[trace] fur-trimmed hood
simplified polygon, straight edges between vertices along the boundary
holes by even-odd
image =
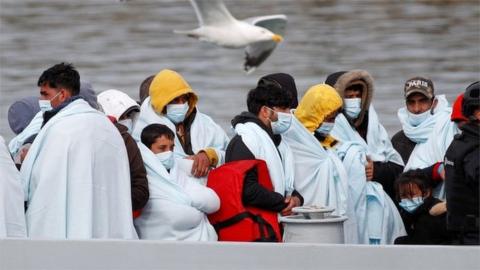
[[[335,88],[341,97],[344,98],[345,91],[349,86],[358,84],[362,85],[363,90],[362,93],[361,111],[357,119],[353,119],[353,123],[357,128],[363,121],[366,113],[370,105],[373,95],[374,90],[373,83],[373,78],[367,71],[363,70],[353,70],[349,71],[342,71],[331,74],[326,79],[325,83]]]

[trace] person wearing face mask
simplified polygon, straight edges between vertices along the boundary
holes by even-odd
[[[303,205],[303,197],[294,189],[293,158],[290,148],[282,140],[282,134],[290,128],[292,117],[289,110],[292,99],[290,92],[278,85],[273,84],[269,85],[259,85],[248,93],[247,100],[248,112],[243,112],[231,121],[236,134],[232,139],[227,147],[225,161],[229,162],[241,160],[251,160],[258,159],[266,162],[273,187],[273,192],[260,185],[256,168],[250,170],[245,174],[242,195],[242,200],[245,205],[252,206],[289,216],[293,207]]]
[[[130,182],[127,153],[121,136],[103,113],[95,109],[80,96],[80,74],[71,64],[60,63],[44,71],[38,80],[41,100],[48,101],[52,109],[43,113],[43,123],[22,164],[20,174],[27,204],[26,219],[28,237],[48,239],[88,239],[97,238],[138,239],[131,215]]]
[[[199,183],[197,179],[189,176],[189,171],[184,171],[179,165],[181,160],[174,157],[174,133],[167,126],[160,124],[152,124],[145,127],[141,134],[141,141],[138,145],[146,167],[150,190],[150,197],[140,216],[134,222],[141,239],[193,241],[217,241],[217,234],[205,215],[219,210],[220,200],[214,191]]]
[[[23,145],[25,145],[25,140],[38,133],[40,130],[44,122],[44,115],[46,111],[52,110],[52,106],[51,101],[55,101],[58,96],[54,96],[47,99],[40,99],[37,97],[30,97],[22,99],[12,104],[9,110],[9,121],[12,120],[11,125],[13,125],[12,129],[16,135],[15,137],[11,139],[8,145],[10,153],[18,161],[17,155],[18,156]],[[81,82],[78,97],[83,99],[93,108],[97,110],[99,109],[95,93],[90,83],[86,82]],[[18,167],[21,164],[17,164]]]
[[[444,244],[449,244],[451,237],[446,227],[446,203],[432,196],[432,190],[427,180],[427,176],[420,170],[412,170],[401,174],[395,183],[395,187],[401,215],[407,231],[408,235],[395,239],[395,244],[439,245]]]
[[[400,155],[393,147],[387,132],[380,122],[377,114],[372,103],[374,91],[374,81],[371,75],[365,70],[353,70],[333,73],[327,77],[326,83],[335,88],[343,99],[344,104],[343,109],[335,128],[332,132],[333,136],[342,141],[357,140],[363,144],[367,143],[367,163],[365,169],[368,181],[374,181],[380,183],[391,198],[395,199],[393,184],[398,175],[403,171],[404,164]],[[345,129],[352,129],[356,135],[351,139],[344,135],[351,132],[344,132]]]
[[[349,218],[344,224],[345,242],[355,244],[392,244],[395,238],[405,234],[402,222],[394,204],[385,193],[378,183],[366,180],[365,168],[367,145],[358,141],[341,141],[331,135],[332,130],[338,120],[338,116],[342,109],[342,99],[335,89],[326,84],[320,84],[311,87],[302,98],[294,114],[294,120],[290,129],[284,134],[284,138],[293,151],[295,158],[295,186],[305,196],[305,204],[321,205],[335,208],[335,215],[345,215]],[[353,136],[356,132],[349,128],[347,136]]]
[[[438,162],[442,162],[448,146],[453,139],[454,135],[458,133],[458,128],[450,119],[452,111],[444,95],[434,95],[434,86],[432,80],[422,77],[415,77],[406,81],[404,91],[406,106],[399,109],[397,114],[402,125],[402,130],[396,133],[392,138],[392,143],[394,147],[400,154],[405,163],[404,171],[427,168]],[[433,191],[433,196],[441,199],[445,199],[444,183],[440,183]]]
[[[113,123],[120,133],[125,143],[127,151],[129,162],[131,185],[132,208],[134,217],[138,217],[148,200],[149,194],[148,184],[145,167],[139,150],[137,144],[130,134],[133,128],[140,106],[126,94],[116,89],[111,89],[102,92],[98,96],[98,101],[106,115],[113,118]]]
[[[146,98],[142,104],[140,113],[132,134],[135,140],[139,141],[141,132],[146,125],[153,123],[160,123],[169,127],[175,134],[175,154],[181,157],[187,157],[193,160],[192,173],[195,177],[202,177],[206,176],[211,168],[223,163],[225,150],[229,140],[224,130],[208,116],[200,112],[197,107],[198,97],[181,75],[174,71],[166,69],[159,72],[153,79],[150,85],[149,97]]]

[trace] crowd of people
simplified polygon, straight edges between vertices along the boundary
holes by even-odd
[[[81,82],[79,73],[72,64],[60,63],[45,70],[38,79],[39,95],[20,99],[10,106],[8,116],[9,125],[16,136],[7,144],[0,135],[0,238],[11,237],[38,239],[146,239],[192,241],[262,241],[281,242],[283,229],[278,217],[292,215],[294,207],[312,205],[334,208],[332,215],[348,217],[343,225],[345,244],[479,244],[480,81],[466,87],[451,106],[444,95],[437,94],[431,79],[418,76],[407,80],[402,89],[406,105],[397,111],[402,129],[390,139],[374,108],[374,78],[365,70],[339,71],[326,76],[323,83],[311,86],[299,101],[294,77],[280,72],[262,77],[246,97],[247,110],[234,117],[231,122],[234,134],[231,139],[216,122],[197,108],[199,96],[179,73],[165,69],[141,82],[138,102],[122,91],[110,89],[97,94],[89,83]]]

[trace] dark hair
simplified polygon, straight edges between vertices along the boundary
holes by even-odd
[[[397,200],[400,200],[400,194],[401,188],[409,184],[414,184],[418,186],[422,193],[422,195],[424,195],[431,191],[431,187],[428,182],[428,176],[420,169],[416,169],[414,170],[410,170],[399,175],[395,182],[395,188]]]
[[[143,129],[141,135],[141,141],[146,147],[150,148],[153,143],[155,143],[156,139],[161,137],[162,136],[166,136],[169,140],[174,140],[175,136],[172,130],[165,125],[161,124],[150,124]]]
[[[285,108],[289,108],[292,103],[292,97],[291,92],[283,88],[277,83],[272,83],[270,84],[265,84],[263,83],[255,88],[249,91],[247,98],[247,103],[248,111],[258,116],[258,114],[262,106],[273,107]]]
[[[149,90],[151,83],[153,80],[155,76],[156,75],[152,75],[148,77],[143,81],[142,82],[139,89],[139,93],[140,105],[149,95]]]
[[[43,72],[40,77],[38,81],[37,86],[42,86],[46,84],[52,88],[64,88],[70,92],[74,96],[78,95],[80,90],[80,76],[78,72],[72,64],[62,62],[51,67]]]
[[[353,84],[348,86],[349,87],[346,87],[345,91],[351,91],[363,93],[364,89],[363,85],[358,83],[357,84]]]
[[[276,84],[277,87],[284,88],[288,91],[289,91],[292,97],[292,102],[289,107],[291,108],[295,108],[299,105],[298,104],[297,90],[294,78],[289,74],[285,73],[273,73],[275,74],[270,74],[265,76],[261,78],[260,79],[257,84],[259,86],[263,86],[268,87],[269,84]]]
[[[469,85],[466,89],[464,96],[462,107],[462,112],[465,117],[470,118],[473,116],[475,110],[479,108],[480,106],[480,80]]]

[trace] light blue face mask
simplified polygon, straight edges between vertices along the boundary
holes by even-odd
[[[174,155],[172,151],[167,151],[163,152],[156,154],[157,157],[161,162],[166,169],[169,170],[174,167]]]
[[[356,119],[361,111],[361,98],[345,98],[344,101],[344,110],[345,112],[350,118],[355,119]]]
[[[189,109],[189,106],[187,101],[186,103],[180,104],[171,104],[167,105],[166,109],[167,113],[166,112],[166,117],[176,124],[183,122]]]
[[[40,109],[43,112],[49,111],[53,109],[52,105],[51,104],[51,100],[55,99],[60,93],[59,91],[54,97],[48,100],[40,100],[38,101]]]
[[[426,112],[418,114],[414,114],[410,112],[407,109],[408,117],[409,124],[415,127],[419,125],[429,118],[429,117],[431,114],[430,110],[427,110]]]
[[[321,134],[326,136],[329,135],[329,134],[334,127],[335,123],[333,122],[323,122],[320,127],[316,129],[316,133],[317,132]]]
[[[273,134],[281,134],[285,132],[290,128],[292,121],[292,115],[288,113],[277,112],[278,117],[277,121],[273,122],[272,120],[271,125],[271,126]]]
[[[423,197],[415,197],[411,199],[402,199],[400,203],[399,204],[404,210],[410,213],[413,213],[417,208],[423,204]]]

